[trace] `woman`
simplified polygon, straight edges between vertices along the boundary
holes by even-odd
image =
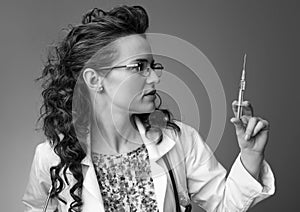
[[[48,211],[128,211],[179,211],[190,210],[190,200],[208,211],[244,211],[274,193],[274,177],[270,168],[264,158],[264,150],[268,139],[269,125],[267,121],[257,117],[253,117],[252,108],[249,102],[243,102],[244,114],[241,119],[232,118],[231,122],[235,125],[238,142],[241,151],[226,178],[226,171],[216,159],[197,131],[193,128],[173,118],[170,112],[155,105],[155,84],[159,83],[163,67],[160,63],[154,62],[150,46],[145,35],[148,25],[148,17],[146,12],[141,6],[120,6],[106,12],[96,8],[84,15],[82,24],[71,28],[64,40],[56,47],[55,54],[50,56],[42,74],[44,103],[42,109],[43,128],[47,140],[37,146],[27,187],[23,199],[27,211],[41,211],[43,208]],[[233,101],[233,110],[236,115],[237,102]],[[49,195],[51,201],[46,201]]]

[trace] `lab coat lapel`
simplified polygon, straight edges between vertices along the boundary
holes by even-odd
[[[103,200],[101,194],[95,170],[92,162],[91,155],[91,149],[90,134],[88,134],[87,139],[86,146],[87,144],[87,154],[85,158],[81,161],[82,167],[83,177],[84,175],[82,194],[83,205],[82,210],[84,212],[93,212],[95,211],[104,212]]]
[[[104,212],[103,200],[101,195],[100,190],[97,179],[96,174],[91,158],[91,148],[90,133],[88,133],[86,137],[85,141],[81,142],[85,147],[82,149],[86,149],[86,157],[81,161],[83,177],[84,178],[83,182],[82,195],[83,206],[82,207],[82,212],[93,212],[95,211],[100,212]],[[61,140],[62,140],[64,136],[63,134],[59,134],[60,141]]]
[[[159,143],[161,144],[156,144],[156,143],[148,139],[145,135],[145,129],[144,127],[138,118],[136,118],[136,123],[139,131],[144,143],[146,146],[149,156],[150,163],[151,169],[151,173],[153,180],[156,198],[157,199],[158,207],[159,211],[164,211],[164,204],[167,186],[167,173],[165,169],[160,165],[159,164],[160,161],[162,156],[163,156],[174,147],[175,143],[175,141],[170,138],[167,134],[164,134],[163,139],[164,140]]]

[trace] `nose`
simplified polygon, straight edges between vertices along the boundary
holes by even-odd
[[[150,74],[147,78],[147,83],[151,84],[152,83],[156,83],[157,85],[160,81],[160,77],[157,76],[156,72],[152,69],[150,67],[151,72],[150,70]]]

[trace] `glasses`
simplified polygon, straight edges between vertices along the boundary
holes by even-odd
[[[104,67],[99,69],[101,70],[105,70],[109,69],[110,70],[118,68],[127,68],[125,69],[131,71],[134,73],[138,73],[143,76],[146,77],[148,77],[149,76],[151,71],[150,68],[155,71],[156,74],[159,78],[162,74],[162,71],[164,68],[161,63],[154,63],[149,64],[148,61],[140,61],[140,62],[132,64],[118,66],[108,67]]]

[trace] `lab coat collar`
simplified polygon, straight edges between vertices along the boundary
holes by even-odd
[[[138,117],[135,117],[135,121],[138,128],[138,130],[147,149],[148,151],[150,161],[151,160],[157,161],[159,159],[163,156],[173,148],[175,144],[175,142],[167,132],[167,130],[163,129],[164,134],[163,139],[159,144],[156,143],[147,138],[145,134],[145,128],[141,122]],[[91,160],[91,142],[90,133],[87,134],[86,144],[87,154],[85,158],[81,161],[81,164],[89,166],[93,165],[92,161]]]

